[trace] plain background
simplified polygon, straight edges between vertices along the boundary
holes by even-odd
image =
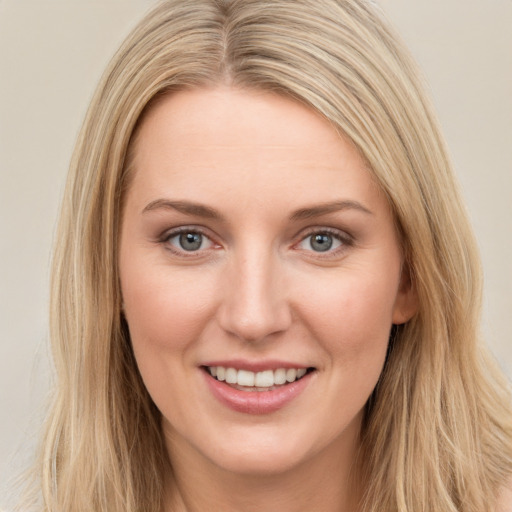
[[[107,62],[128,31],[152,4],[153,0],[0,0],[0,326],[0,487],[30,455],[44,408],[44,399],[50,378],[47,339],[48,274],[51,244],[71,151],[91,95]],[[380,5],[397,28],[424,71],[448,142],[479,242],[485,271],[484,333],[493,351],[508,375],[512,374],[512,0],[379,0]]]

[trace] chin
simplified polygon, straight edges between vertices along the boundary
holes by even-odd
[[[288,428],[265,428],[261,425],[236,432],[236,429],[231,430],[225,438],[209,446],[215,446],[214,450],[204,451],[212,463],[223,470],[236,474],[248,476],[261,477],[283,474],[296,470],[305,464],[310,462],[318,455],[325,451],[328,446],[332,446],[332,438],[322,438],[317,431],[305,429],[294,430],[288,424]]]
[[[230,449],[228,453],[218,453],[213,463],[224,470],[234,474],[256,477],[267,477],[287,473],[301,466],[309,458],[295,451],[285,451],[276,447],[244,447],[244,450],[234,452]]]

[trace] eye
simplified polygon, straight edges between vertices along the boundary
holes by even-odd
[[[299,248],[303,250],[313,251],[318,253],[333,252],[345,243],[341,236],[327,231],[317,231],[319,232],[312,233],[305,237],[298,245]]]
[[[175,250],[179,252],[195,252],[211,248],[214,244],[208,237],[200,232],[192,230],[184,230],[177,233],[170,233],[166,238],[166,242]]]

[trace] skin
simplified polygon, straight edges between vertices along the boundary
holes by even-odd
[[[512,478],[510,478],[506,486],[503,487],[499,496],[498,501],[497,512],[512,512]]]
[[[135,143],[133,180],[127,193],[121,231],[120,270],[124,309],[139,369],[149,392],[161,412],[166,442],[175,473],[168,480],[166,510],[329,511],[355,510],[360,491],[354,471],[363,408],[381,373],[392,324],[404,323],[416,312],[416,297],[402,268],[402,255],[389,206],[356,150],[316,113],[291,100],[275,94],[220,87],[177,92],[157,103],[143,120]],[[250,361],[280,360],[315,368],[303,392],[275,413],[255,415],[237,412],[220,403],[210,392],[202,366],[206,361],[235,359]],[[203,241],[199,251],[185,251],[175,230],[184,227],[187,232],[202,232]],[[318,251],[311,237],[322,233],[333,245],[329,251]],[[183,201],[206,206],[210,211],[182,210]],[[181,202],[177,210],[162,201]],[[329,211],[318,211],[327,204],[338,204]]]

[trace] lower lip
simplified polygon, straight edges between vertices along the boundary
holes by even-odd
[[[213,377],[208,372],[203,371],[204,376],[211,392],[222,404],[235,411],[241,413],[259,415],[272,413],[284,407],[300,395],[310,382],[313,372],[307,374],[299,380],[284,385],[273,390],[265,391],[242,391],[234,388],[224,382],[219,381]]]

